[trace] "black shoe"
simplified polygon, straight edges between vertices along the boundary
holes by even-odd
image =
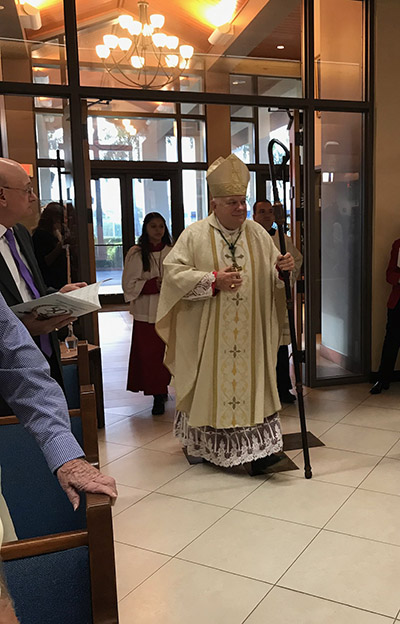
[[[282,455],[273,454],[263,458],[250,462],[243,464],[244,467],[250,476],[256,476],[264,473],[266,469],[284,459]]]
[[[296,401],[296,397],[289,391],[285,391],[287,392],[280,393],[279,396],[281,402],[284,403],[288,403],[290,404],[295,402]]]
[[[152,415],[161,415],[165,413],[165,409],[163,395],[154,395],[154,401],[152,411]]]
[[[377,381],[370,390],[370,393],[374,395],[379,394],[381,393],[383,389],[387,390],[390,386],[390,383],[381,381]]]

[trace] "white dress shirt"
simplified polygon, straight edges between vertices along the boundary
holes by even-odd
[[[34,298],[24,279],[20,275],[18,268],[13,257],[7,241],[4,235],[5,235],[7,228],[3,225],[0,224],[0,252],[8,267],[15,283],[21,295],[23,302],[30,301]],[[19,246],[17,239],[15,239],[17,250],[20,255],[22,260],[30,272],[29,266]]]

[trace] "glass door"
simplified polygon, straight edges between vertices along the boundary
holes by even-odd
[[[150,171],[114,171],[97,173],[93,171],[91,185],[92,211],[96,268],[96,281],[107,280],[100,288],[100,292],[102,303],[124,303],[121,283],[125,255],[136,242],[141,234],[144,217],[150,212],[158,212],[165,218],[169,231],[176,238],[182,230],[184,218],[178,176],[176,171],[161,173]]]

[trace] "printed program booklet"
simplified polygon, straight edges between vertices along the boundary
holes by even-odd
[[[97,310],[101,308],[98,295],[100,286],[105,280],[65,293],[56,292],[33,300],[12,306],[11,308],[16,315],[21,318],[27,313],[36,312],[38,319],[44,319],[54,316],[68,314],[74,317],[78,317]]]

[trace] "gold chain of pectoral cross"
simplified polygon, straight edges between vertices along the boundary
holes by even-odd
[[[236,261],[236,246],[239,239],[242,233],[242,230],[240,230],[234,242],[229,242],[226,238],[221,230],[218,230],[226,244],[227,244],[229,250],[232,258],[232,268],[237,271],[241,271],[242,270],[242,266],[238,265]]]

